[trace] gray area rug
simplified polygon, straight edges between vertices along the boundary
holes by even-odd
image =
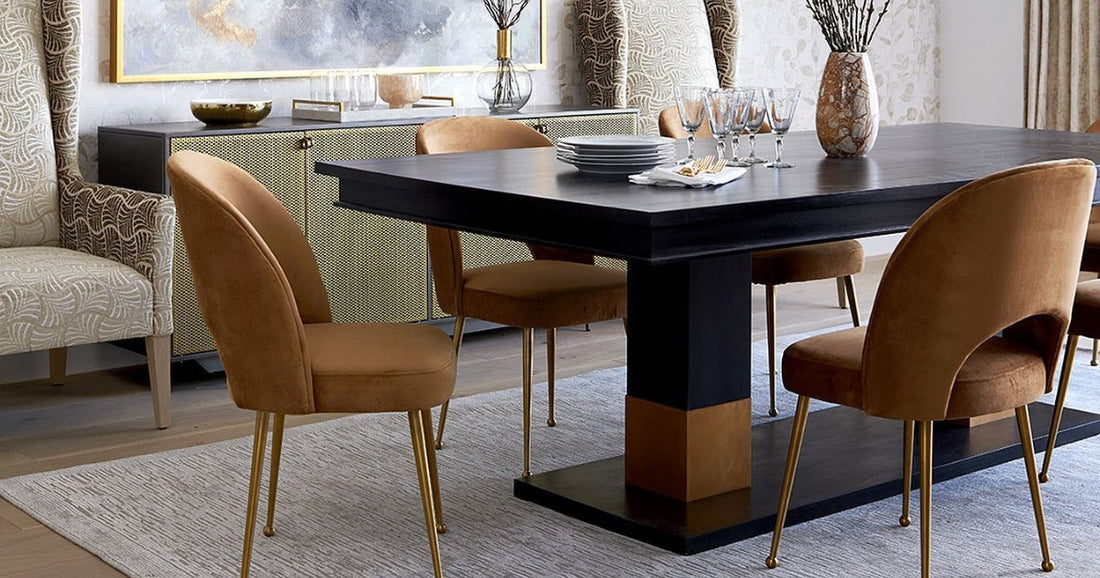
[[[574,576],[578,577],[641,576],[895,577],[919,575],[919,527],[899,528],[897,497],[790,528],[785,533],[779,570],[764,570],[770,534],[690,557],[682,557],[588,525],[512,497],[512,479],[520,472],[521,415],[518,389],[454,400],[445,448],[438,456],[448,533],[439,539],[446,576]],[[251,439],[238,440],[2,480],[0,494],[56,531],[131,576],[168,577],[232,576],[239,571]],[[257,532],[252,570],[255,577],[404,576],[432,574],[405,415],[361,415],[290,429],[286,434],[275,535],[270,539]],[[1039,574],[1040,555],[1022,460],[933,486],[933,574],[940,576],[1026,576]],[[614,368],[560,381],[557,428],[538,426],[533,430],[533,470],[538,472],[622,453],[624,368]],[[1051,482],[1042,487],[1056,576],[1100,576],[1100,440],[1093,438],[1058,449]],[[1080,351],[1068,405],[1100,412],[1100,368],[1088,368],[1088,353]],[[754,421],[767,420],[764,348],[754,343]],[[535,424],[544,423],[546,388],[536,388]],[[790,416],[795,401],[783,391],[780,417]]]

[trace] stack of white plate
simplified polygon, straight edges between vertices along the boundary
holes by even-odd
[[[591,135],[560,138],[557,142],[557,159],[573,165],[583,172],[601,174],[632,174],[641,172],[662,164],[672,162],[675,156],[674,139],[657,136],[635,135]]]

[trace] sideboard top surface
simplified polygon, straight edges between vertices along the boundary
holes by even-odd
[[[198,121],[187,121],[98,127],[100,132],[163,137],[189,137],[240,134],[323,130],[420,124],[443,117],[438,115],[426,116],[416,116],[419,109],[408,109],[409,117],[349,122],[337,122],[296,119],[289,117],[270,117],[253,126],[248,127],[234,126],[208,126]],[[510,119],[545,118],[549,117],[610,114],[628,114],[637,112],[636,108],[609,108],[556,105],[531,105],[516,113],[491,115],[485,108],[454,108],[454,116],[494,116]]]

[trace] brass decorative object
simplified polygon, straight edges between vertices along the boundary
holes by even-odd
[[[272,100],[268,99],[198,99],[190,101],[190,109],[195,118],[208,125],[222,125],[245,126],[255,125],[270,114],[272,106]]]

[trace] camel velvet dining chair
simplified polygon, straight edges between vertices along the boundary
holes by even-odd
[[[907,526],[915,424],[920,423],[920,508],[922,576],[929,577],[933,421],[979,416],[1015,409],[1045,571],[1052,571],[1037,477],[1027,405],[1050,390],[1059,348],[1068,324],[1096,174],[1094,162],[1076,159],[1034,164],[1003,171],[962,187],[927,209],[902,239],[884,270],[868,325],[812,337],[789,346],[783,357],[784,386],[798,396],[768,567],[776,568],[778,548],[790,498],[811,398],[856,408],[874,416],[904,421],[902,525]]]
[[[457,231],[435,226],[427,226],[430,263],[439,305],[444,312],[455,317],[454,336],[455,350],[459,349],[466,318],[470,317],[504,325],[522,328],[523,450],[523,477],[530,476],[530,449],[533,328],[545,328],[547,336],[549,414],[548,425],[553,426],[555,332],[557,327],[580,325],[625,317],[627,305],[626,272],[591,264],[591,256],[572,252],[554,253],[553,249],[530,246],[536,259],[464,269],[461,234]],[[552,146],[551,141],[539,132],[520,123],[491,117],[457,117],[432,121],[421,126],[416,137],[417,154],[432,154]],[[440,447],[449,403],[442,406],[436,444]]]
[[[456,355],[447,334],[431,326],[400,323],[333,323],[328,299],[311,247],[286,209],[248,173],[222,160],[192,151],[173,153],[167,166],[202,314],[214,337],[225,369],[230,395],[237,406],[256,413],[241,576],[248,576],[269,419],[274,414],[267,516],[264,534],[272,537],[276,494],[285,416],[329,412],[407,412],[435,576],[442,576],[436,533],[444,530],[432,433],[430,408],[447,400],[455,387]]]
[[[838,303],[841,308],[849,307],[853,326],[860,327],[860,319],[852,275],[862,271],[864,264],[864,253],[862,245],[857,240],[844,240],[753,252],[752,256],[751,282],[765,286],[766,325],[767,330],[770,398],[769,415],[774,416],[778,415],[776,403],[776,378],[777,286],[782,284],[835,278],[837,283]],[[658,124],[662,135],[676,139],[687,138],[688,134],[682,127],[677,106],[670,106],[660,111]],[[710,128],[704,124],[696,136],[711,136]]]
[[[1081,270],[1089,272],[1100,273],[1100,205],[1092,208],[1090,223],[1085,242]],[[1098,350],[1100,350],[1100,343],[1094,336],[1091,366],[1098,366]],[[1100,133],[1100,117],[1085,129],[1085,133]]]
[[[1049,471],[1058,431],[1066,399],[1066,394],[1078,343],[1081,336],[1096,338],[1100,337],[1100,279],[1078,283],[1076,288],[1064,357],[1062,364],[1054,410],[1042,467],[1039,477],[1040,482],[1049,482]]]

